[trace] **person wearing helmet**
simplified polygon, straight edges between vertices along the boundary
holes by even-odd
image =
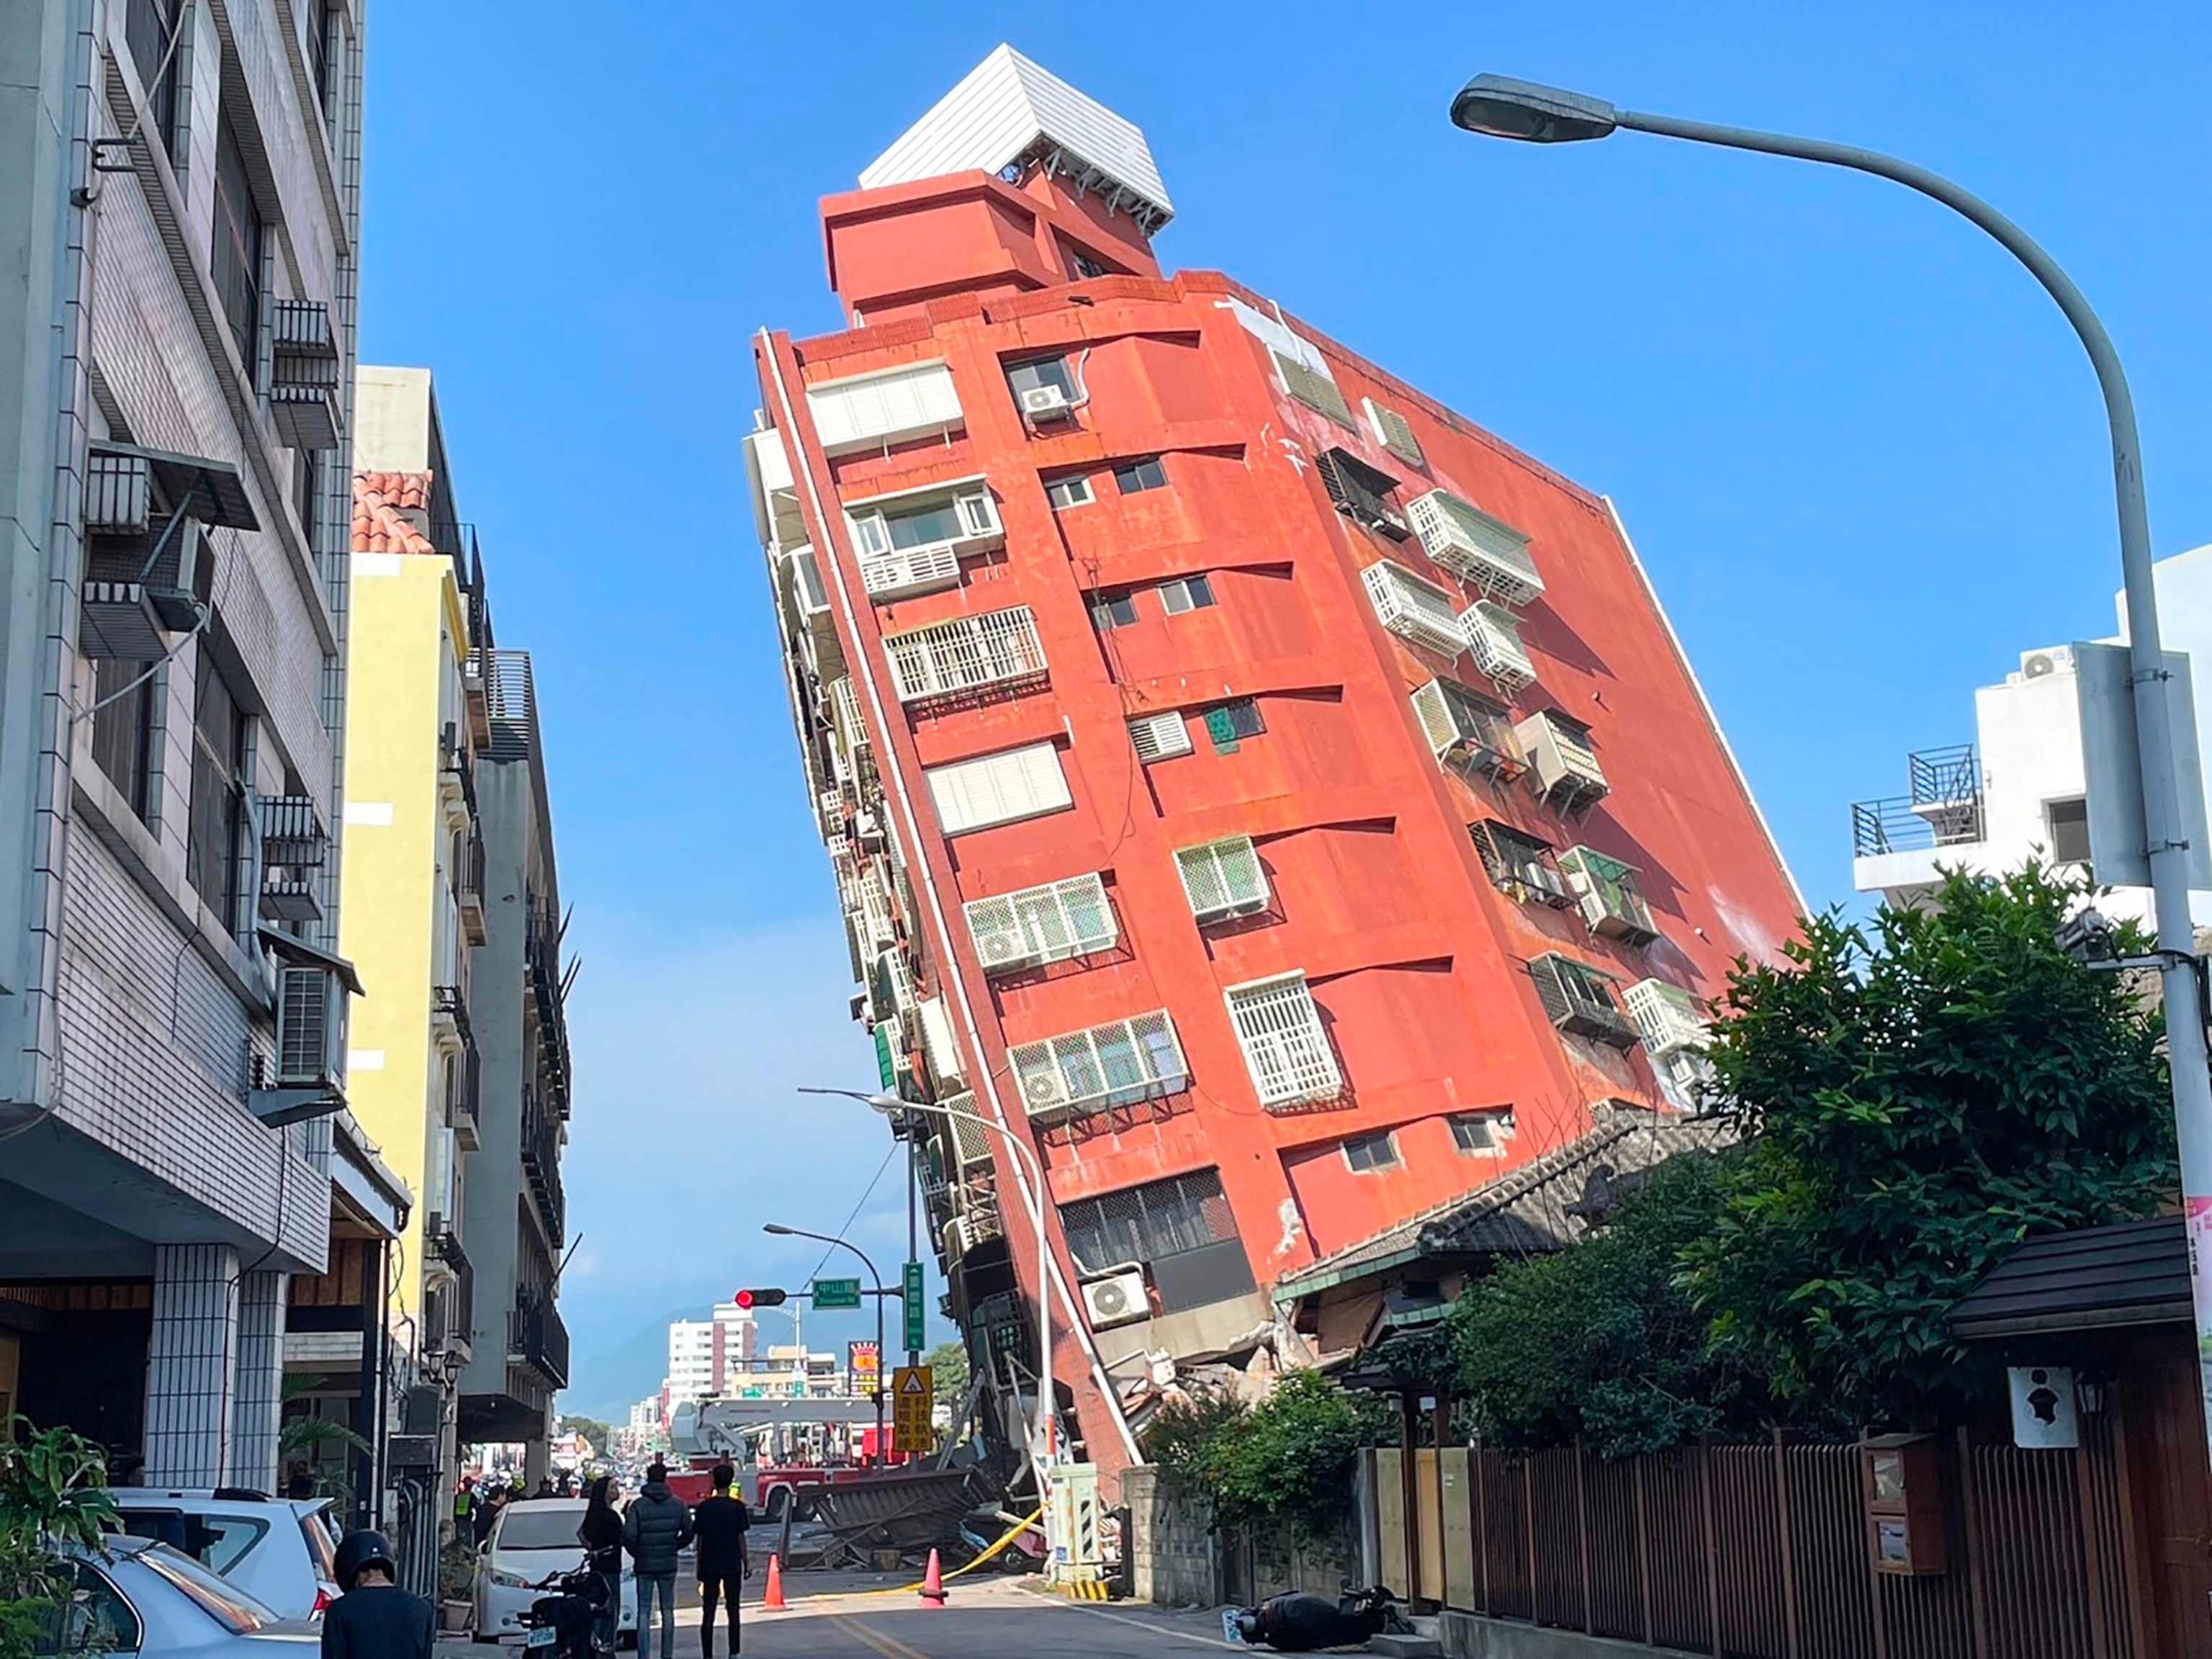
[[[398,1587],[392,1553],[381,1533],[361,1529],[347,1535],[337,1547],[334,1564],[342,1594],[325,1615],[321,1638],[322,1659],[432,1659],[435,1634],[435,1613],[428,1602]]]

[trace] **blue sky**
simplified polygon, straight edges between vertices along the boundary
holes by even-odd
[[[1224,269],[1571,477],[1614,496],[1802,884],[1815,905],[1849,896],[1848,801],[1899,791],[1907,749],[1970,738],[1972,687],[2002,678],[2022,648],[2111,632],[2117,565],[2106,442],[2091,374],[2059,317],[2022,271],[1963,222],[1893,185],[1823,168],[1638,137],[1542,150],[1464,137],[1444,119],[1451,93],[1481,69],[1581,88],[1630,106],[1843,138],[1911,156],[1984,193],[2045,242],[2101,311],[2130,368],[2144,430],[2154,535],[2162,555],[2212,540],[2203,365],[2212,359],[2212,106],[2203,95],[2212,12],[2142,4],[2093,29],[2070,5],[1471,4],[776,5],[688,0],[611,9],[577,0],[374,0],[370,15],[362,358],[435,369],[463,511],[483,526],[501,640],[537,652],[566,895],[577,902],[579,1109],[569,1162],[572,1223],[586,1235],[565,1291],[585,1405],[657,1380],[638,1333],[742,1281],[798,1282],[817,1257],[759,1237],[760,1220],[830,1230],[860,1200],[886,1143],[845,1103],[794,1108],[797,1081],[870,1083],[871,1054],[843,1015],[846,970],[829,874],[805,809],[736,447],[755,402],[747,337],[761,325],[832,329],[815,209],[1002,39],[1143,125],[1179,210],[1157,246],[1165,265]],[[888,1176],[854,1225],[885,1270],[903,1254],[903,1207]],[[863,1334],[826,1316],[808,1337]]]

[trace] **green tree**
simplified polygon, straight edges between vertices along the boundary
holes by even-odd
[[[1219,1393],[1200,1393],[1188,1406],[1178,1401],[1162,1409],[1147,1434],[1146,1454],[1178,1492],[1206,1498],[1218,1522],[1236,1527],[1270,1521],[1308,1534],[1324,1533],[1341,1518],[1351,1487],[1354,1454],[1382,1437],[1388,1425],[1388,1410],[1371,1396],[1349,1395],[1316,1371],[1294,1371],[1281,1377],[1267,1398],[1249,1408]]]
[[[1569,1249],[1504,1267],[1469,1287],[1453,1309],[1446,1326],[1459,1389],[1474,1427],[1486,1440],[1533,1448],[1579,1440],[1601,1456],[1614,1457],[1676,1446],[1699,1435],[1753,1426],[1768,1404],[1763,1382],[1736,1358],[1711,1349],[1709,1325],[1678,1283],[1683,1250],[1711,1231],[1721,1208],[1722,1158],[1692,1152],[1671,1159],[1620,1205],[1601,1230]]]
[[[103,1550],[103,1525],[116,1521],[116,1507],[106,1493],[104,1449],[64,1427],[37,1431],[20,1416],[0,1419],[0,1659],[29,1659],[41,1631],[50,1631],[68,1601],[74,1583],[74,1570],[51,1547],[65,1542],[97,1553]]]
[[[2123,974],[2087,970],[2057,947],[2054,934],[2081,897],[2075,884],[2034,867],[2002,879],[1950,874],[1925,908],[1882,910],[1866,930],[1832,915],[1809,922],[1782,965],[1739,968],[1711,1048],[1719,1100],[1745,1142],[1719,1169],[1720,1203],[1710,1231],[1684,1246],[1685,1290],[1710,1320],[1716,1348],[1759,1374],[1801,1410],[1852,1423],[1928,1424],[1958,1408],[1962,1353],[1942,1325],[1947,1308],[2026,1235],[2145,1215],[2175,1190],[2178,1180],[2160,1018]]]
[[[564,1415],[558,1419],[558,1432],[564,1434],[581,1433],[598,1454],[604,1455],[608,1449],[612,1432],[609,1425],[604,1421],[580,1415]]]
[[[966,1392],[969,1378],[969,1366],[966,1349],[960,1341],[945,1341],[926,1352],[922,1362],[932,1369],[934,1395],[939,1402],[956,1406]]]

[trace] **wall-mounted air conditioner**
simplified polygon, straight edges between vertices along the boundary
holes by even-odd
[[[1021,394],[1022,410],[1026,419],[1036,422],[1067,418],[1073,415],[1073,405],[1066,389],[1055,384],[1042,384],[1027,388]]]
[[[1086,1318],[1095,1331],[1148,1320],[1152,1316],[1144,1268],[1139,1263],[1127,1263],[1081,1284]]]

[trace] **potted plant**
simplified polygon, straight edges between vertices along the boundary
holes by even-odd
[[[477,1566],[476,1556],[468,1539],[457,1535],[448,1540],[441,1550],[439,1577],[441,1629],[453,1634],[467,1631],[473,1611],[474,1577]]]

